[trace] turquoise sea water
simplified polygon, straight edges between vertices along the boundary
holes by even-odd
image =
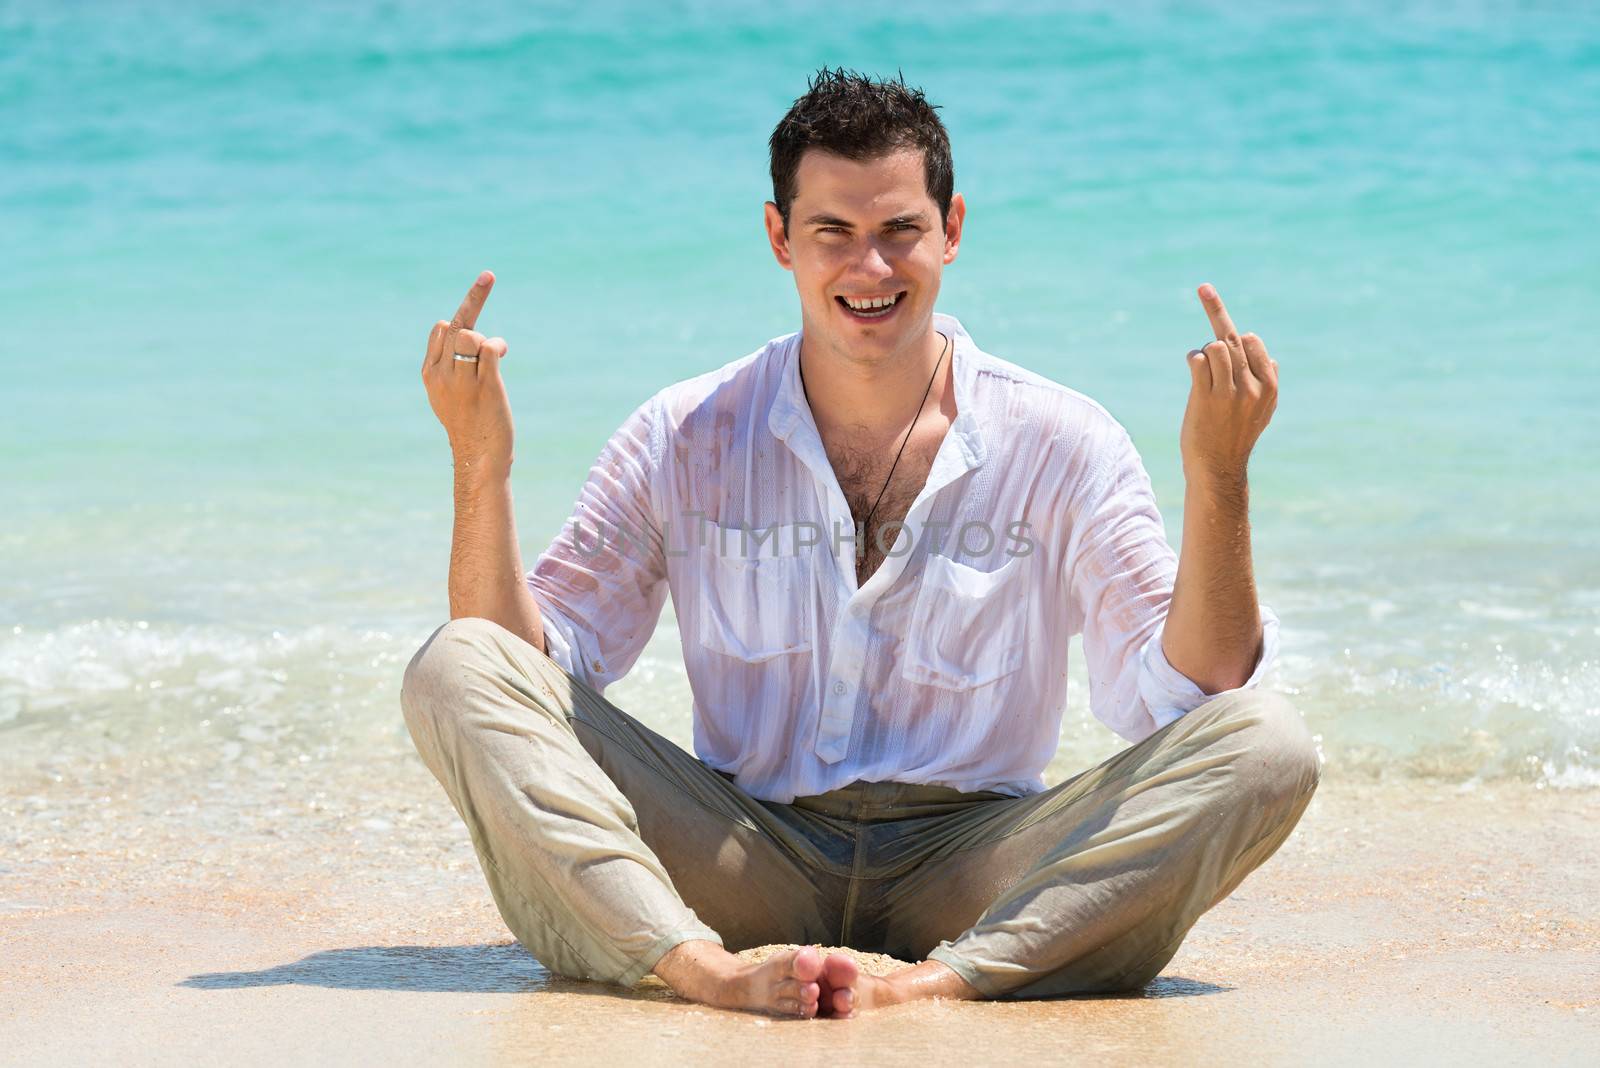
[[[474,5],[369,2],[294,6],[119,3],[0,6],[0,402],[0,770],[70,776],[112,760],[191,767],[311,765],[403,749],[398,683],[408,656],[446,615],[451,463],[417,375],[424,335],[484,266],[500,276],[483,325],[512,344],[506,370],[519,430],[514,489],[526,562],[553,536],[601,442],[629,409],[659,386],[739,357],[799,325],[792,279],[772,262],[760,226],[768,133],[819,64],[903,73],[942,106],[970,216],[940,301],[986,349],[1089,393],[1129,427],[1150,471],[1175,545],[1183,516],[1177,440],[1189,380],[1183,353],[1208,333],[1193,287],[1215,282],[1243,327],[1262,333],[1282,367],[1282,398],[1251,465],[1258,588],[1284,619],[1284,654],[1271,682],[1299,701],[1334,771],[1600,783],[1600,184],[1600,16],[1591,4],[1113,5],[919,4],[896,11],[808,4]],[[670,612],[640,666],[610,694],[659,729],[687,742],[689,701]],[[1089,717],[1081,683],[1070,702],[1056,778],[1121,745]]]

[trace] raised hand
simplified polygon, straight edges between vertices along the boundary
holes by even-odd
[[[1250,333],[1239,335],[1216,289],[1208,284],[1199,287],[1198,294],[1217,339],[1187,353],[1193,383],[1179,438],[1185,477],[1236,483],[1244,481],[1249,455],[1275,410],[1278,388],[1278,365],[1257,335]]]
[[[514,435],[511,411],[498,363],[507,353],[507,344],[503,338],[486,338],[474,329],[495,280],[491,272],[483,271],[466,295],[452,319],[435,323],[430,333],[422,366],[422,377],[432,409],[445,429],[459,470],[483,470],[492,474],[508,472],[512,460]]]

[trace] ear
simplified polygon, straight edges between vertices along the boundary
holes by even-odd
[[[954,262],[957,256],[964,223],[965,211],[965,202],[962,193],[954,193],[946,222],[943,262],[946,266]]]
[[[770,246],[778,263],[786,270],[793,270],[793,263],[781,213],[774,202],[769,201],[764,204],[764,219]]]

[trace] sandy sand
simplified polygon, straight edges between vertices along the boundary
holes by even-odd
[[[985,1062],[1026,1058],[1102,1063],[1252,1060],[1495,1062],[1510,1058],[1592,1064],[1600,1038],[1600,793],[1540,790],[1521,784],[1459,786],[1325,781],[1301,825],[1281,851],[1200,922],[1166,972],[1141,996],[1017,1003],[923,1003],[847,1020],[780,1020],[700,1008],[646,983],[634,991],[552,978],[508,937],[444,797],[418,767],[412,799],[386,821],[328,814],[318,833],[211,838],[187,830],[182,806],[90,841],[65,833],[25,835],[0,865],[0,1056],[10,1063],[331,1062],[399,1064],[612,1061],[748,1063],[758,1057],[818,1053],[883,1064]]]

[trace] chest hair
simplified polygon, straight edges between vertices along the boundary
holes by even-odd
[[[872,512],[871,524],[855,544],[858,587],[874,573],[886,557],[886,552],[877,545],[881,537],[885,549],[894,549],[899,530],[891,525],[902,522],[925,483],[946,428],[940,426],[914,432],[897,464],[894,450],[875,450],[845,438],[825,445],[829,459],[852,514],[853,522],[858,528]],[[885,490],[884,481],[893,466],[892,479]]]

